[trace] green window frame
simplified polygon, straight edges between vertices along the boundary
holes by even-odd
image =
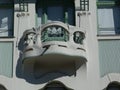
[[[4,14],[4,17],[7,17],[8,19],[7,19],[8,21],[7,22],[2,21],[3,18],[0,17],[2,19],[0,20],[0,28],[1,28],[1,30],[0,33],[8,32],[8,34],[7,35],[2,35],[0,34],[0,39],[1,37],[13,38],[14,35],[14,3],[11,1],[11,2],[3,2],[3,3],[0,3],[0,10],[5,12],[0,12],[2,16],[2,13],[6,12],[6,14]],[[6,30],[4,30],[4,25],[6,24],[8,28]],[[11,15],[10,17],[9,15]],[[2,22],[4,22],[3,24]],[[3,25],[3,28],[2,28]],[[9,12],[9,13],[8,13]],[[7,23],[7,24],[6,23]],[[3,31],[2,31],[3,30]]]
[[[47,8],[47,7],[52,6],[62,6],[63,8],[63,13],[64,15],[63,16],[64,20],[63,21],[64,23],[68,23],[69,25],[69,19],[68,8],[72,8],[73,10],[73,15],[74,13],[73,17],[74,21],[73,19],[73,25],[75,25],[75,9],[74,0],[69,0],[69,2],[68,2],[65,0],[58,0],[60,1],[56,0],[39,0],[38,2],[37,0],[36,7],[36,12],[38,8],[41,8],[42,10],[42,18],[41,19],[42,23],[40,24],[46,24],[48,19]],[[36,16],[36,20],[37,18],[38,16],[37,14]],[[36,21],[36,25],[37,24],[37,20]],[[38,13],[37,11],[36,13]]]
[[[97,5],[98,9],[100,7],[106,7],[119,6],[120,4],[120,2],[117,0],[99,0],[97,1]]]

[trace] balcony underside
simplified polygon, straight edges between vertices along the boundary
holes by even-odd
[[[32,57],[24,59],[24,71],[27,72],[31,71],[30,68],[31,70],[31,66],[33,66],[33,70],[32,72],[34,73],[34,77],[36,78],[40,78],[48,74],[49,73],[58,73],[62,75],[66,75],[70,76],[72,75],[76,75],[77,68],[78,70],[84,63],[85,65],[86,60],[85,58],[78,56],[72,56],[60,54],[55,54],[51,53],[53,54],[45,54],[41,56]]]
[[[50,54],[45,54],[41,56],[38,56],[28,57],[24,59],[23,63],[27,62],[31,62],[31,63],[35,61],[44,61],[50,63],[55,63],[58,64],[56,63],[61,62],[68,61],[68,62],[72,60],[73,61],[81,62],[79,61],[84,62],[88,61],[85,59],[87,58],[85,58],[81,56],[72,56],[63,54],[49,53]]]
[[[67,48],[67,46],[65,47],[62,46],[62,47],[59,45],[50,45],[48,46],[44,46],[44,48],[34,47],[30,47],[28,49],[24,54],[23,60],[23,64],[26,65],[31,65],[37,62],[39,63],[39,66],[44,65],[46,65],[45,68],[49,68],[53,66],[55,66],[52,68],[57,68],[61,67],[63,65],[67,66],[64,68],[68,68],[69,66],[70,65],[75,67],[75,71],[76,70],[87,61],[85,53],[85,50],[83,49],[78,48],[76,49]],[[75,65],[73,65],[69,63],[73,63]],[[29,50],[31,48],[30,52]],[[67,65],[66,63],[67,61]],[[61,63],[61,66],[60,65]]]

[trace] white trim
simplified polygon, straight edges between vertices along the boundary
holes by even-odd
[[[4,37],[6,38],[2,37],[4,38],[0,37],[0,42],[12,42],[16,40],[14,38]]]
[[[120,40],[120,35],[101,35],[96,38],[99,40]]]

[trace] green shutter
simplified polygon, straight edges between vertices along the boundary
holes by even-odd
[[[11,42],[0,42],[0,75],[3,75],[8,77],[12,77],[12,72],[13,70],[12,69],[13,65],[12,67],[13,59],[13,43]]]
[[[99,54],[100,68],[100,72],[101,76],[103,76],[110,73],[120,73],[120,40],[106,40],[102,41],[103,40],[99,41]]]

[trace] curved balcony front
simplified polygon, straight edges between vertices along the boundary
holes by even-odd
[[[80,28],[78,28],[65,24],[61,22],[53,22],[46,24],[42,26],[42,27],[38,29],[34,29],[28,30],[24,32],[25,47],[23,53],[23,63],[27,63],[27,62],[31,63],[36,62],[41,63],[39,64],[46,62],[44,63],[50,64],[47,66],[52,66],[56,67],[65,62],[69,63],[70,62],[75,62],[76,68],[77,69],[84,63],[88,60],[86,58],[85,41],[85,35],[84,31],[80,30]]]

